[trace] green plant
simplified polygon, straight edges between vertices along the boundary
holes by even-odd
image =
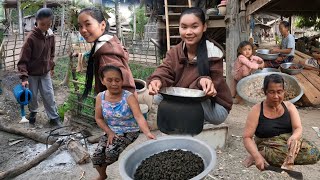
[[[69,101],[67,101],[62,104],[58,106],[58,113],[61,119],[63,120],[64,118],[65,111],[66,112],[70,110],[72,110],[73,107]]]
[[[23,16],[34,15],[35,15],[36,12],[43,6],[44,0],[26,0],[21,3],[21,8],[23,11]]]
[[[320,19],[318,15],[314,15],[312,16],[305,17],[303,16],[298,16],[295,21],[294,23],[296,27],[302,28],[305,27],[307,28],[314,27],[315,30],[320,30]]]
[[[151,67],[138,64],[132,63],[130,63],[129,66],[133,75],[134,78],[142,79],[145,80],[154,72],[155,68],[156,67]]]

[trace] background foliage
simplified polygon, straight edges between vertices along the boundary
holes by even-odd
[[[301,28],[307,27],[306,28],[314,27],[315,30],[320,30],[320,18],[318,16],[314,15],[315,16],[306,17],[300,16],[299,15],[295,21],[295,26]]]

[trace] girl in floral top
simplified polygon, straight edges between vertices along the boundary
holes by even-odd
[[[139,127],[146,136],[150,139],[155,139],[155,137],[149,130],[147,122],[141,112],[137,100],[131,92],[122,89],[123,79],[122,72],[118,67],[112,66],[106,66],[101,69],[100,78],[103,85],[106,86],[107,90],[100,93],[96,96],[95,118],[98,125],[105,133],[105,135],[101,137],[98,146],[93,155],[92,160],[93,164],[99,173],[100,176],[96,179],[107,179],[106,170],[107,166],[117,161],[120,154],[127,146],[135,141],[139,134]]]

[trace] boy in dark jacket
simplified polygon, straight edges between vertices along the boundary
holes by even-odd
[[[29,123],[33,125],[35,123],[38,106],[37,98],[38,90],[40,92],[47,115],[50,120],[50,124],[58,126],[61,126],[59,117],[54,99],[54,95],[51,77],[53,74],[54,67],[55,43],[54,34],[50,28],[52,24],[53,14],[52,10],[48,8],[41,8],[36,14],[36,26],[28,35],[22,48],[20,55],[20,59],[17,65],[18,69],[21,74],[20,78],[22,79],[22,86],[26,87],[28,85],[33,95],[29,107],[30,114],[29,117]]]

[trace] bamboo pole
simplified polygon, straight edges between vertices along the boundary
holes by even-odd
[[[16,65],[15,58],[15,50],[16,46],[17,42],[16,44],[17,40],[17,36],[18,37],[16,33],[15,36],[15,40],[13,50],[13,56],[14,66],[14,70]]]

